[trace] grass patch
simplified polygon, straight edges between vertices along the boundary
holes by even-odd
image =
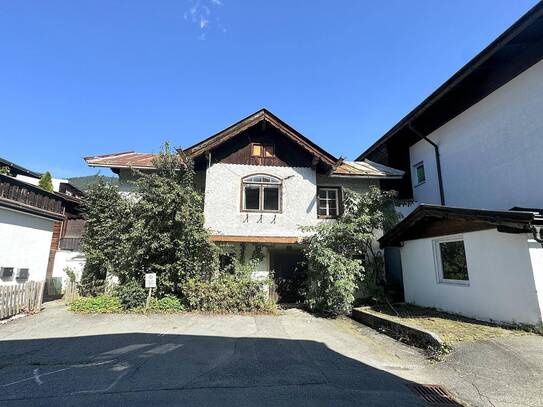
[[[406,304],[396,304],[392,305],[381,305],[369,307],[365,310],[378,314],[384,314],[390,319],[409,325],[433,332],[439,336],[445,343],[452,344],[458,342],[482,340],[494,337],[514,336],[527,335],[529,328],[522,326],[506,326],[479,321],[464,317],[447,313],[431,308],[427,308]]]

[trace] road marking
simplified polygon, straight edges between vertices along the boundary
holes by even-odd
[[[13,382],[2,385],[0,386],[2,387],[6,387],[28,381],[32,380],[36,380],[36,378],[38,378],[46,376],[64,371],[71,369],[71,366],[67,368],[60,369],[50,372],[44,373],[38,376],[34,375],[31,377],[23,379]]]
[[[38,385],[42,385],[43,383],[44,382],[40,379],[39,370],[38,368],[37,368],[33,370],[34,378],[36,382]]]

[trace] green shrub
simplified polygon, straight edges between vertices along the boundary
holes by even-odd
[[[274,305],[269,301],[265,287],[268,281],[257,281],[245,276],[222,274],[224,275],[210,281],[206,281],[194,279],[188,279],[182,286],[182,290],[185,302],[189,309],[210,312],[268,312],[274,309]]]
[[[101,295],[96,297],[82,297],[74,301],[70,306],[70,310],[75,312],[84,313],[113,313],[122,311],[122,307],[120,302],[118,298],[110,296],[105,295]]]
[[[134,280],[130,280],[124,284],[117,287],[115,292],[116,296],[119,300],[122,307],[126,310],[133,309],[145,306],[146,302],[147,295],[145,289],[141,287],[141,285]]]
[[[149,310],[153,312],[165,312],[163,313],[172,312],[181,312],[185,310],[185,308],[179,299],[171,295],[167,295],[160,299],[153,297],[150,301]]]
[[[372,185],[367,192],[362,193],[346,190],[344,196],[344,212],[335,222],[321,223],[315,226],[301,227],[304,231],[313,233],[305,240],[304,251],[308,265],[305,295],[305,301],[310,310],[334,316],[349,313],[355,300],[355,294],[367,298],[379,298],[383,296],[382,282],[384,278],[384,258],[375,241],[376,230],[387,231],[400,219],[394,208],[395,191],[382,191]]]

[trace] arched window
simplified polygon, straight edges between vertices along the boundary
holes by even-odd
[[[243,178],[242,183],[242,211],[269,212],[280,212],[281,204],[281,180],[273,176],[262,174],[255,174]]]

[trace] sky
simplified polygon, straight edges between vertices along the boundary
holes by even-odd
[[[122,151],[157,152],[166,139],[177,147],[188,147],[263,107],[265,107],[334,155],[354,159],[535,4],[536,0],[124,0],[0,0],[0,156],[36,171],[51,171],[56,178],[96,174],[97,169],[88,168],[81,157]]]

